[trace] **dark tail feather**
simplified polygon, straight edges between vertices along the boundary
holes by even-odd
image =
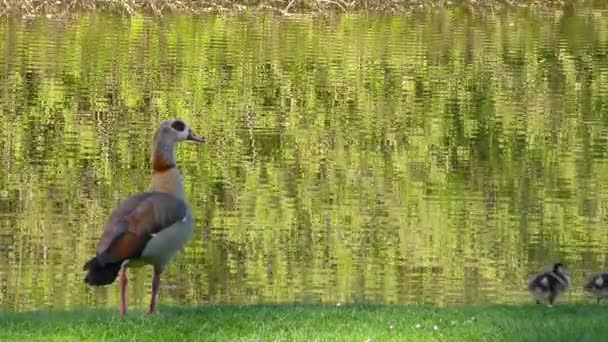
[[[97,258],[93,258],[84,265],[83,269],[88,271],[85,277],[84,281],[88,284],[94,286],[107,285],[112,283],[116,278],[120,270],[121,262],[111,263],[107,264],[103,266],[98,262]]]

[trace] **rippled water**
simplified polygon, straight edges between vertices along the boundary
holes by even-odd
[[[156,125],[165,118],[181,117],[209,140],[207,146],[180,145],[177,156],[197,222],[195,238],[164,275],[160,301],[164,304],[253,303],[310,303],[461,304],[531,302],[524,287],[532,274],[558,260],[565,262],[575,283],[562,302],[585,300],[581,282],[591,273],[608,268],[608,12],[588,9],[575,12],[532,13],[524,10],[493,16],[470,15],[457,10],[408,16],[382,17],[347,15],[329,19],[253,17],[180,17],[123,19],[99,14],[67,20],[10,20],[0,23],[0,130],[0,287],[0,307],[17,310],[47,307],[118,306],[118,286],[90,290],[83,282],[82,264],[93,254],[107,214],[122,198],[147,188],[149,144]],[[130,271],[129,300],[132,305],[147,305],[152,269]]]

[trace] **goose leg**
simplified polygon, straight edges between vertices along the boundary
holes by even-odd
[[[158,272],[155,268],[154,273],[152,285],[152,293],[148,314],[153,314],[155,313],[155,309],[158,292],[159,287],[160,283],[160,272]]]
[[[555,292],[551,292],[550,296],[549,297],[549,303],[548,307],[552,307],[556,297],[556,293]]]
[[[120,309],[121,315],[125,315],[126,313],[126,288],[128,281],[124,270],[119,271],[120,292]]]

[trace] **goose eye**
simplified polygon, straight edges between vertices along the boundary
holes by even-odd
[[[182,121],[176,120],[178,121],[174,121],[171,125],[171,127],[179,132],[183,132],[186,126],[184,122]]]

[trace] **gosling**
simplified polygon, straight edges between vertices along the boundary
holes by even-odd
[[[528,289],[534,296],[537,304],[541,304],[541,300],[548,300],[548,307],[551,307],[558,296],[562,294],[570,285],[570,279],[564,269],[564,265],[561,263],[555,263],[552,270],[535,276],[529,284]]]
[[[599,304],[601,299],[608,297],[608,272],[606,272],[601,274],[593,276],[584,287],[585,290],[595,297],[598,304]]]

